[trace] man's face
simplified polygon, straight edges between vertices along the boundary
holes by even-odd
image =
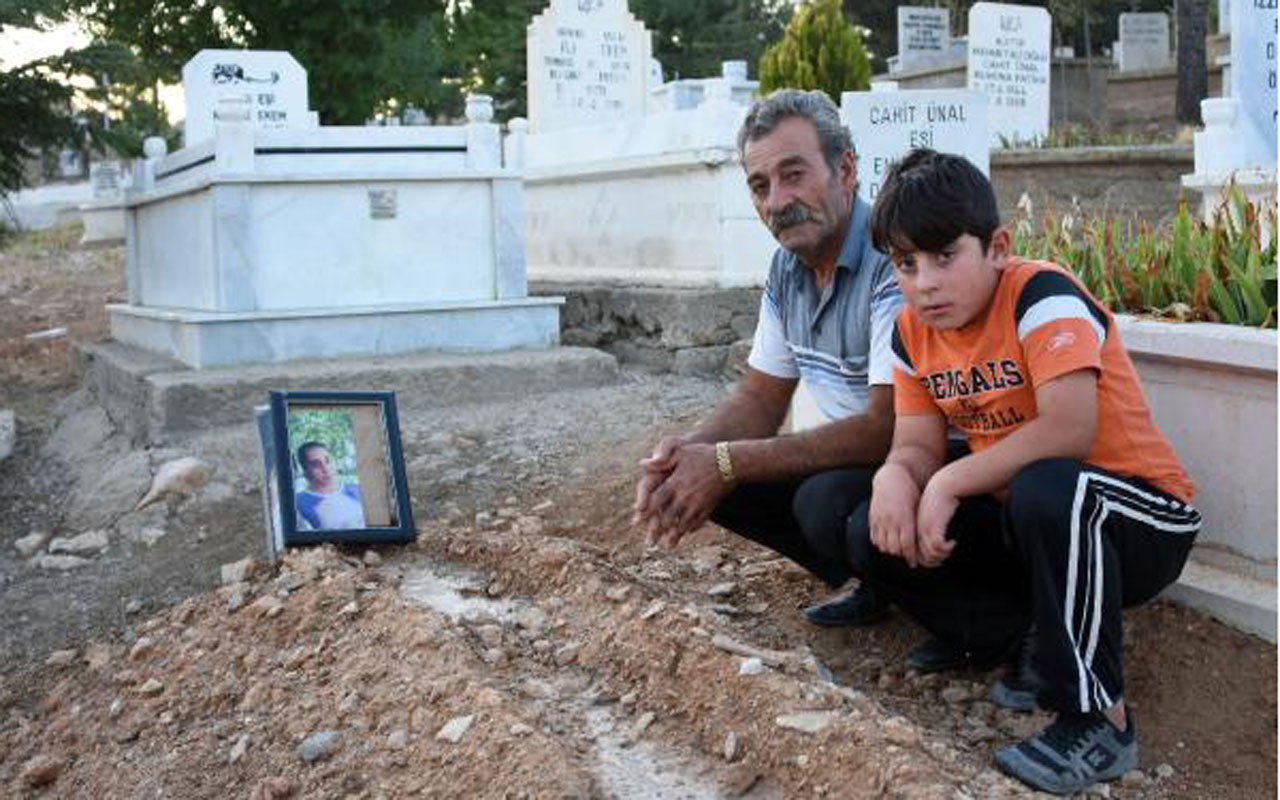
[[[768,135],[745,143],[744,157],[748,186],[755,209],[781,246],[811,264],[820,256],[838,255],[843,224],[848,217],[856,184],[856,163],[852,153],[845,152],[836,171],[831,170],[823,157],[816,129],[810,119],[793,117],[784,120]]]
[[[311,447],[305,453],[305,458],[302,466],[304,474],[310,488],[317,491],[328,491],[334,479],[334,470],[331,456],[325,447]]]
[[[937,330],[951,330],[961,328],[979,318],[989,306],[994,295],[1009,243],[1009,233],[1002,227],[995,232],[988,250],[984,253],[980,240],[971,234],[964,234],[937,253],[894,248],[890,252],[899,285],[906,300],[923,322]]]

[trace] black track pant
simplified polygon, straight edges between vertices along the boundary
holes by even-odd
[[[796,562],[831,587],[839,587],[853,575],[847,562],[845,541],[847,520],[855,508],[869,499],[874,468],[851,468],[820,472],[801,480],[789,482],[741,484],[722,500],[711,517],[712,521],[736,533],[759,543]]]
[[[1067,459],[1047,459],[1030,464],[1016,475],[1003,505],[989,496],[964,499],[947,532],[957,545],[941,567],[910,569],[903,560],[878,552],[870,542],[866,502],[850,518],[848,547],[853,569],[937,637],[982,656],[1008,652],[1034,621],[1033,664],[1043,682],[1040,701],[1054,710],[1087,712],[1106,709],[1123,695],[1123,655],[1121,609],[1150,600],[1179,576],[1201,523],[1196,509],[1140,480],[1118,476],[1083,462]]]

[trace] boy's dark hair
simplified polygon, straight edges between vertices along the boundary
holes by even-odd
[[[312,440],[305,442],[298,447],[296,451],[297,462],[301,468],[305,469],[306,459],[306,455],[309,450],[317,448],[328,449],[327,445],[321,442]]]
[[[962,156],[937,152],[926,147],[913,150],[891,168],[878,194],[871,213],[871,232],[873,245],[882,252],[889,253],[891,248],[938,252],[964,234],[970,234],[979,239],[985,254],[1000,223],[997,202],[990,182],[974,165]]]

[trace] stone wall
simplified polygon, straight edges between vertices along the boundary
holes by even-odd
[[[1009,151],[993,151],[991,155],[991,177],[1004,220],[1014,218],[1019,199],[1025,191],[1030,197],[1037,217],[1049,209],[1055,209],[1059,216],[1072,208],[1073,201],[1077,201],[1086,216],[1105,216],[1136,218],[1156,225],[1169,222],[1176,214],[1181,176],[1195,171],[1192,148],[1189,144],[1128,147],[1099,147]]]
[[[561,312],[561,341],[563,345],[595,347],[615,355],[620,361],[683,374],[710,374],[730,370],[745,360],[758,313],[760,290],[753,288],[715,289],[671,289],[613,286],[586,286],[536,281],[531,286],[532,294],[564,296],[565,302]]]
[[[1112,133],[1132,134],[1150,137],[1173,132],[1179,127],[1175,116],[1177,75],[1175,67],[1170,68],[1122,73],[1113,71],[1107,76],[1105,90],[1106,128]],[[1209,97],[1216,97],[1222,94],[1222,67],[1209,63]]]

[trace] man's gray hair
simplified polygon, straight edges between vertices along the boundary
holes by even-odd
[[[845,151],[855,152],[850,132],[840,119],[838,109],[825,92],[817,90],[780,89],[753,103],[740,129],[737,139],[738,155],[745,168],[745,147],[748,142],[755,141],[772,133],[779,124],[789,118],[797,117],[810,120],[814,125],[825,161],[832,171],[836,171]]]

